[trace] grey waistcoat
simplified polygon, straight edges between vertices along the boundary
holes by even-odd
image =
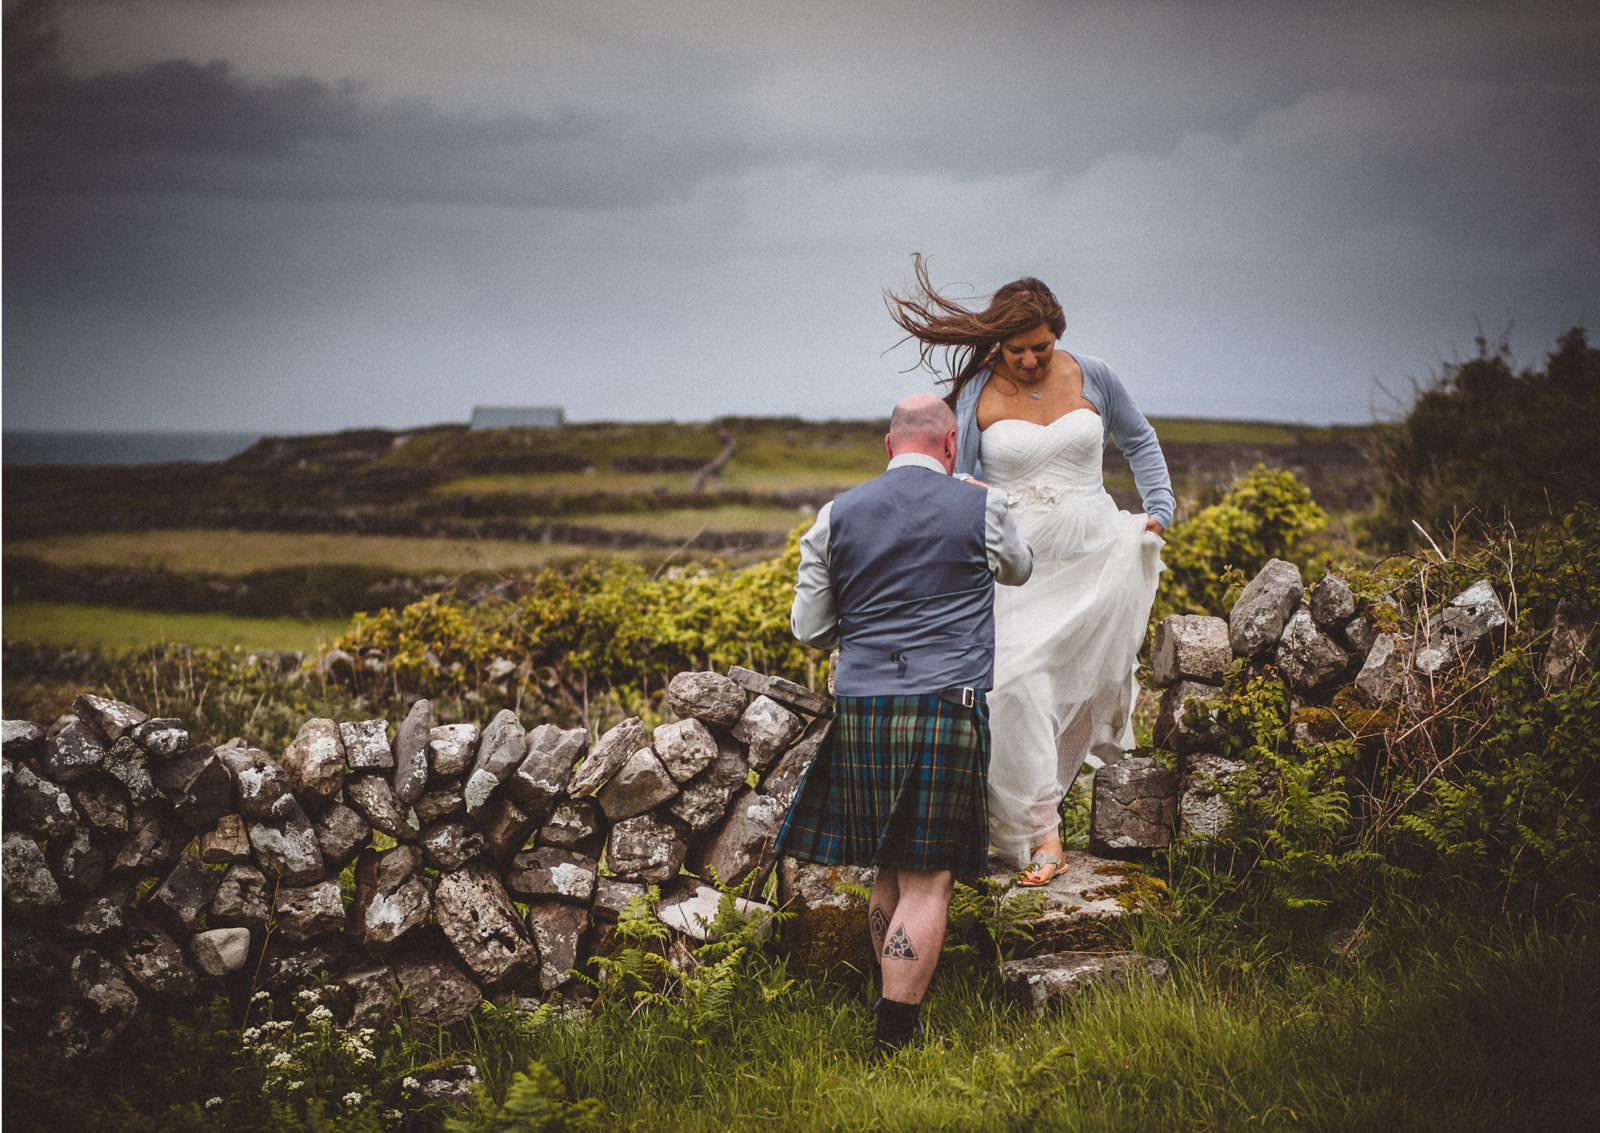
[[[838,600],[840,636],[835,688],[837,695],[862,696],[929,693],[965,686],[988,689],[993,683],[993,580],[986,551],[985,492],[923,467],[894,468],[834,499],[830,517],[829,578]]]

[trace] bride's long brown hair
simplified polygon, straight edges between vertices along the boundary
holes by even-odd
[[[883,296],[892,320],[920,344],[920,365],[936,375],[940,374],[933,357],[935,349],[945,347],[945,361],[952,385],[946,400],[953,408],[964,385],[993,360],[1000,341],[1045,324],[1058,339],[1065,330],[1065,318],[1061,306],[1047,286],[1035,277],[1023,277],[997,289],[984,309],[978,311],[940,295],[931,282],[921,253],[912,256],[916,283],[910,295],[902,297],[886,290]]]

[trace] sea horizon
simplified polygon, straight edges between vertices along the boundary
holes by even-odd
[[[48,465],[88,466],[157,464],[188,462],[214,463],[224,461],[243,452],[269,433],[258,432],[191,430],[84,430],[6,429],[0,432],[0,463],[8,467]]]

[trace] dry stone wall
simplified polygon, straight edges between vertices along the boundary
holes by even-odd
[[[1273,559],[1247,584],[1227,618],[1181,615],[1166,617],[1156,627],[1151,652],[1152,681],[1163,690],[1154,727],[1155,745],[1174,754],[1177,772],[1151,758],[1132,758],[1109,766],[1096,774],[1090,826],[1090,850],[1112,856],[1136,856],[1167,845],[1176,837],[1217,835],[1232,815],[1221,789],[1248,769],[1246,763],[1224,756],[1222,730],[1208,719],[1207,704],[1219,696],[1228,670],[1239,659],[1272,668],[1283,682],[1290,711],[1291,738],[1303,745],[1381,731],[1405,713],[1425,710],[1430,680],[1449,667],[1483,662],[1504,646],[1507,614],[1489,581],[1478,581],[1421,622],[1407,620],[1398,609],[1362,610],[1348,584],[1330,572],[1307,589],[1296,565]]]
[[[404,720],[307,721],[287,749],[276,756],[236,739],[215,748],[193,741],[180,720],[149,718],[137,707],[87,694],[76,699],[75,718],[51,728],[20,721],[4,722],[4,989],[8,1027],[46,1037],[71,1055],[104,1051],[136,1013],[217,994],[286,993],[313,981],[325,984],[352,1023],[394,1008],[397,985],[412,1017],[445,1023],[461,1019],[486,995],[543,995],[566,988],[631,898],[660,885],[663,919],[692,935],[715,912],[715,883],[756,893],[774,866],[774,840],[783,816],[831,721],[831,700],[796,683],[737,668],[674,676],[666,696],[677,719],[649,730],[635,717],[590,741],[586,732],[543,724],[527,730],[509,709],[482,725],[434,721],[428,700],[417,700]]]

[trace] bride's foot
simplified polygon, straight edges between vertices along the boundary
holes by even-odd
[[[1023,887],[1038,887],[1049,883],[1064,870],[1064,851],[1058,843],[1053,847],[1040,847],[1034,850],[1029,865],[1016,877],[1016,884]]]

